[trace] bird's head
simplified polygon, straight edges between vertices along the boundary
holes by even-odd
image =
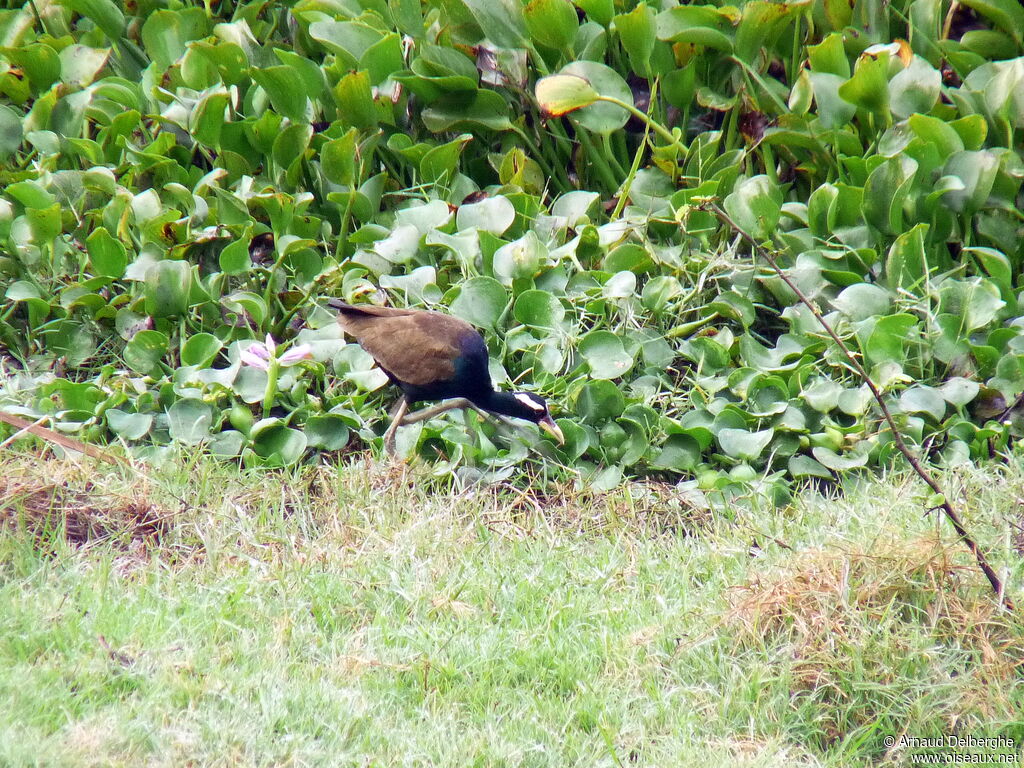
[[[560,429],[551,417],[545,400],[537,395],[529,392],[516,392],[511,394],[511,411],[508,415],[537,423],[539,427],[553,436],[561,446],[564,442],[564,437]]]

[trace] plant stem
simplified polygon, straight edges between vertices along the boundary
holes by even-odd
[[[280,365],[276,357],[272,357],[268,363],[267,380],[262,406],[262,412],[263,418],[269,418],[270,413],[277,390],[277,383],[280,369]]]
[[[809,310],[844,355],[850,365],[870,390],[892,435],[894,444],[916,473],[934,493],[940,496],[942,500],[936,507],[942,510],[961,540],[973,554],[978,565],[990,584],[998,600],[1011,612],[1015,609],[1012,599],[1006,595],[1003,583],[990,564],[981,548],[967,531],[959,515],[950,503],[944,490],[905,442],[885,401],[881,391],[860,362],[826,320],[820,311],[780,267],[770,251],[742,228],[717,203],[708,203],[707,208],[736,233],[749,242],[756,254],[760,255],[780,278]]]
[[[676,147],[685,155],[688,151],[686,146],[684,145],[666,128],[643,112],[632,105],[613,97],[604,95],[599,95],[597,100],[614,104],[626,110],[642,121],[657,133],[670,144]]]
[[[645,133],[636,151],[628,174],[620,189],[619,198],[611,217],[613,221],[619,217],[625,205],[632,183],[639,168],[648,141],[652,123],[645,123]],[[652,83],[649,109],[653,110],[656,102],[658,83],[656,78]]]
[[[588,158],[609,190],[609,194],[615,194],[619,187],[619,182],[601,153],[595,145],[584,128],[580,127],[577,133],[577,135],[586,152]]]

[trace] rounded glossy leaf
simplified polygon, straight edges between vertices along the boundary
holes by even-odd
[[[747,233],[758,239],[764,239],[774,233],[781,214],[782,196],[781,190],[765,175],[759,175],[748,179],[744,179],[739,182],[732,193],[726,197],[724,204],[725,210],[736,224]]]
[[[934,388],[923,385],[915,385],[900,394],[900,407],[907,413],[923,413],[929,415],[936,421],[941,421],[946,412],[947,404],[940,391]]]
[[[201,367],[209,366],[223,346],[221,341],[214,335],[207,333],[200,333],[189,337],[182,347],[181,354],[182,364]]]
[[[241,433],[235,430],[225,430],[211,437],[206,444],[206,448],[212,456],[222,459],[229,459],[237,457],[240,454],[245,443],[245,436]]]
[[[516,320],[524,325],[536,328],[547,329],[554,329],[560,326],[565,316],[565,309],[560,300],[548,292],[540,290],[528,290],[521,294],[516,300],[513,313]]]
[[[622,414],[625,407],[625,399],[618,386],[607,380],[598,380],[587,383],[581,390],[577,398],[576,407],[578,413],[585,422],[595,424],[610,419],[616,418]]]
[[[826,468],[839,472],[847,471],[863,467],[867,464],[869,457],[869,452],[866,445],[862,449],[859,444],[857,448],[842,455],[826,447],[812,447],[812,453],[815,459]]]
[[[262,459],[267,466],[287,466],[297,463],[301,458],[307,446],[307,437],[303,432],[286,426],[278,419],[263,419],[253,427],[252,433],[253,449],[256,455]]]
[[[624,348],[621,337],[611,332],[603,330],[590,331],[580,342],[579,350],[590,366],[592,377],[596,379],[614,379],[626,375],[634,364],[634,359]]]
[[[700,461],[701,453],[701,447],[695,438],[687,434],[671,434],[665,441],[660,451],[651,462],[653,466],[680,472],[688,472],[693,470]]]
[[[495,279],[484,276],[471,278],[462,284],[459,294],[451,304],[452,313],[472,324],[483,328],[494,329],[509,301],[505,288]]]
[[[594,104],[599,96],[598,92],[592,87],[587,79],[579,75],[565,74],[559,74],[540,78],[535,87],[535,96],[539,105],[545,114],[557,117]]]
[[[128,262],[126,249],[122,242],[114,238],[104,227],[100,226],[92,231],[86,241],[88,253],[95,274],[119,279],[124,276],[126,267]]]
[[[915,55],[909,65],[895,75],[889,83],[890,95],[890,110],[899,118],[906,118],[916,113],[926,114],[931,111],[939,97],[941,84],[941,74],[924,59]]]
[[[153,265],[146,271],[144,292],[146,313],[154,317],[168,317],[183,314],[188,310],[191,284],[191,266],[185,261],[164,260]]]
[[[774,434],[774,430],[770,429],[753,432],[743,429],[724,428],[718,431],[717,438],[720,446],[725,453],[731,457],[749,461],[757,459],[768,445]]]
[[[18,150],[22,142],[23,134],[22,119],[16,111],[5,105],[0,107],[0,159],[4,159]]]
[[[567,461],[574,461],[584,454],[590,445],[590,437],[588,431],[570,419],[563,418],[555,420],[564,436],[564,444],[556,448]]]
[[[579,25],[575,7],[569,0],[529,0],[523,11],[527,29],[534,42],[559,51],[567,50],[575,40]]]
[[[594,92],[603,96],[611,97],[633,106],[632,92],[621,76],[614,70],[602,64],[589,61],[578,61],[568,65],[561,70],[559,75],[571,75],[583,78]],[[572,118],[585,128],[596,133],[610,133],[621,129],[628,121],[629,113],[621,107],[607,102],[596,101],[573,111]]]
[[[123,355],[126,365],[134,371],[144,375],[150,374],[165,354],[168,347],[168,340],[165,334],[154,330],[142,330],[137,332],[125,346]]]
[[[459,230],[474,229],[483,230],[499,236],[511,226],[515,219],[515,208],[505,196],[487,197],[478,203],[473,203],[460,206],[456,215],[456,225]]]
[[[961,377],[953,377],[942,384],[937,390],[947,402],[956,407],[961,407],[973,401],[980,391],[980,383]]]
[[[187,445],[194,445],[200,443],[208,437],[213,420],[213,409],[208,403],[196,398],[187,398],[176,401],[167,411],[168,426],[171,438]]]
[[[116,409],[110,409],[105,412],[108,426],[113,433],[127,440],[139,440],[148,433],[152,426],[153,420],[153,414],[129,413]]]
[[[884,315],[890,310],[892,298],[890,293],[877,285],[869,283],[858,283],[844,289],[832,302],[833,306],[841,312],[852,321],[862,320],[873,315]]]
[[[307,439],[308,447],[326,450],[340,450],[347,445],[350,435],[350,429],[343,417],[337,414],[326,414],[311,417],[305,422],[304,431]]]

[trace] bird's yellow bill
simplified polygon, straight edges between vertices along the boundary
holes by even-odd
[[[548,416],[538,422],[538,425],[545,431],[552,435],[557,441],[559,445],[564,445],[564,436],[557,424]]]

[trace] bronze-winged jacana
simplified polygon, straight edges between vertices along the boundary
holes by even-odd
[[[403,390],[404,395],[396,414],[384,437],[385,451],[395,454],[395,436],[399,426],[420,422],[452,409],[471,407],[481,411],[532,421],[548,432],[561,444],[564,440],[561,431],[550,415],[544,399],[532,393],[495,391],[488,370],[488,353],[483,337],[472,325],[456,317],[433,311],[388,308],[369,305],[352,306],[336,299],[329,299],[327,305],[338,311],[338,320],[343,330],[354,338],[375,360],[388,377]],[[410,405],[422,400],[449,400],[445,403],[408,414]]]

